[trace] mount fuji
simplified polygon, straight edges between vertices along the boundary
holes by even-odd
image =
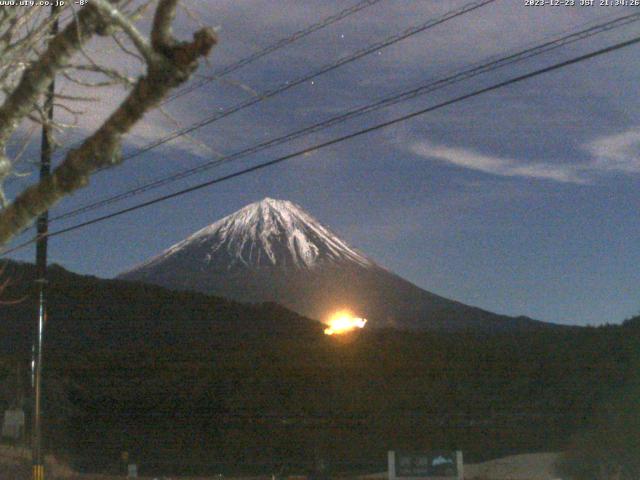
[[[488,331],[520,330],[550,325],[523,317],[507,317],[447,299],[424,290],[378,265],[370,258],[353,248],[297,205],[289,201],[267,198],[251,204],[197,232],[146,262],[120,275],[120,279],[150,283],[174,289],[199,291],[245,302],[276,302],[311,318],[325,321],[332,312],[346,308],[358,316],[367,318],[372,327],[393,327],[403,329],[426,329],[451,330],[470,329]]]

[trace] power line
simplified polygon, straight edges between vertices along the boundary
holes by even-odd
[[[309,81],[323,74],[338,68],[391,45],[462,15],[496,1],[497,0],[480,0],[469,3],[458,9],[452,10],[439,17],[431,19],[424,23],[404,30],[381,41],[368,46],[325,66],[314,72],[292,81],[288,81],[281,85],[258,96],[238,104],[223,112],[217,113],[190,126],[175,131],[145,146],[130,154],[123,157],[122,161],[130,160],[175,139],[183,136],[212,123],[274,96],[298,85]],[[96,173],[107,170],[112,167],[104,167],[97,170]],[[51,220],[61,219],[60,215]]]
[[[416,26],[411,27],[397,34],[390,36],[383,40],[370,45],[336,61],[328,64],[316,71],[298,78],[292,81],[287,81],[279,86],[238,104],[225,111],[217,113],[187,127],[175,131],[139,149],[135,152],[123,157],[123,161],[136,157],[159,146],[231,115],[288,90],[303,83],[311,81],[315,78],[387,47],[405,39],[494,2],[497,0],[475,0],[458,9],[452,10],[443,15]],[[105,170],[110,167],[106,167],[97,171]]]
[[[279,40],[274,43],[243,58],[227,66],[216,72],[211,76],[198,82],[196,82],[166,98],[160,105],[164,105],[209,83],[219,79],[271,53],[295,42],[321,29],[331,25],[360,11],[381,2],[383,0],[361,0],[360,2],[307,27]]]
[[[387,107],[471,78],[536,56],[575,42],[640,20],[640,13],[634,13],[606,22],[585,29],[483,64],[476,66],[455,74],[385,98],[364,106],[357,108],[304,128],[244,149],[234,153],[170,175],[148,183],[61,214],[52,218],[51,222],[76,216],[146,192],[205,171],[231,161],[240,159],[268,148],[288,142],[303,136],[335,125],[382,108]]]
[[[356,4],[327,17],[322,20],[294,33],[288,37],[283,38],[274,43],[239,60],[216,72],[211,76],[198,82],[196,82],[166,98],[160,105],[164,105],[201,87],[209,83],[219,79],[271,53],[295,42],[321,29],[331,25],[360,11],[381,2],[383,0],[362,0]]]
[[[328,64],[316,71],[298,78],[292,81],[287,81],[275,88],[262,93],[248,100],[235,105],[224,111],[215,114],[187,127],[175,131],[145,146],[130,154],[123,157],[123,161],[136,157],[166,143],[235,113],[272,97],[303,83],[310,81],[319,76],[378,51],[405,39],[484,6],[498,0],[475,0],[458,9],[450,11],[441,16],[405,30],[357,51],[332,63]],[[95,173],[107,170],[112,167],[99,168]],[[223,75],[218,75],[217,78]]]
[[[375,125],[340,137],[335,138],[275,159],[252,166],[236,172],[169,194],[105,215],[62,229],[48,233],[47,237],[57,236],[137,210],[219,183],[281,163],[296,157],[314,152],[320,149],[376,131],[460,102],[514,84],[572,65],[636,44],[640,42],[640,36],[567,60],[474,91],[417,111]],[[0,258],[36,242],[39,236],[32,239],[2,253]]]
[[[209,78],[194,83],[170,96],[162,102],[163,105],[172,101],[224,76],[229,74],[275,51],[330,25],[339,21],[364,9],[374,5],[383,0],[363,0],[354,5],[326,18],[321,21],[307,27],[294,33],[290,36],[282,39],[216,72]]]

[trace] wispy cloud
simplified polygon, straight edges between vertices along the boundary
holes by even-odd
[[[631,173],[640,173],[640,126],[618,134],[600,137],[586,144],[584,148],[593,158],[592,163],[593,167],[601,170]]]
[[[422,157],[437,160],[452,165],[499,176],[510,177],[522,177],[568,183],[590,184],[598,177],[609,174],[640,174],[640,126],[618,134],[598,137],[580,146],[581,150],[589,155],[581,163],[554,163],[511,158],[480,153],[471,149],[434,144],[428,141],[415,142],[410,148],[413,153]]]
[[[569,183],[588,183],[588,179],[584,177],[576,167],[572,165],[553,164],[545,162],[527,162],[505,157],[494,156],[480,153],[468,149],[436,145],[426,141],[422,141],[412,145],[411,149],[413,153],[422,157],[434,159],[453,165],[500,176],[534,178]]]

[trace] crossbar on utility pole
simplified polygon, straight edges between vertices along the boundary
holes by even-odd
[[[47,283],[48,211],[44,211],[37,219],[36,270],[36,280],[38,292],[38,308],[35,339],[33,348],[32,369],[33,388],[32,451],[33,480],[44,480],[45,476],[42,443],[42,367],[44,331],[47,319]],[[46,179],[51,173],[51,161],[53,145],[52,130],[55,89],[55,80],[52,80],[45,94],[44,109],[46,118],[43,124],[42,131],[40,180]],[[55,18],[49,33],[54,37],[58,32],[58,22]],[[54,3],[51,8],[51,16],[55,17],[57,13],[57,8]]]

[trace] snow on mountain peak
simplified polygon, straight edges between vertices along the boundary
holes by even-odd
[[[312,268],[321,263],[328,262],[334,263],[345,262],[355,263],[363,267],[369,267],[375,265],[372,261],[346,243],[297,205],[289,201],[266,198],[260,201],[250,204],[241,209],[202,229],[167,250],[147,263],[134,269],[136,270],[160,263],[177,255],[186,254],[190,257],[198,257],[205,263],[226,264],[227,270],[240,265],[254,268],[273,266],[283,267]]]

